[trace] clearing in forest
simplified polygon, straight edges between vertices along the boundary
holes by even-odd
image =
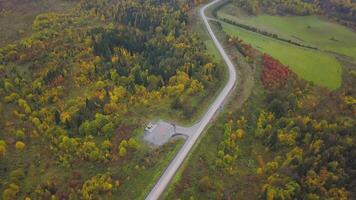
[[[255,48],[261,51],[269,54],[279,60],[284,64],[287,65],[296,73],[301,77],[318,85],[326,87],[330,89],[337,89],[341,84],[341,79],[342,69],[340,63],[333,56],[317,51],[295,46],[284,42],[249,31],[227,23],[222,23],[224,31],[233,36],[237,36],[245,42],[251,44]]]
[[[227,6],[223,7],[218,13],[219,18],[224,18],[235,22],[253,27],[272,33],[276,34],[280,37],[292,40],[296,42],[317,47],[323,50],[333,52],[351,57],[356,58],[356,34],[351,30],[344,26],[324,20],[315,15],[305,16],[275,16],[264,14],[255,16],[249,15],[242,10],[231,4]]]

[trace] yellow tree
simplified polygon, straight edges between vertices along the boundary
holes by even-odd
[[[24,149],[26,145],[24,145],[26,144],[21,141],[17,141],[15,145],[15,147],[16,149],[21,151],[22,150]]]
[[[6,144],[4,140],[0,140],[0,156],[5,156],[6,150]]]

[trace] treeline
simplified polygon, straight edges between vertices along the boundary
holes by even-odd
[[[343,23],[347,25],[354,26],[356,19],[356,3],[352,0],[318,0],[314,1],[302,0],[267,0],[263,1],[255,0],[233,0],[237,5],[250,13],[255,15],[263,12],[275,15],[275,14],[282,15],[291,15],[289,14],[297,15],[322,14],[332,17]]]
[[[239,23],[235,21],[220,17],[219,18],[219,19],[227,23],[232,24],[247,30],[264,35],[264,36],[271,37],[277,40],[301,47],[302,47],[315,50],[319,50],[318,48],[296,42],[292,40],[281,37],[277,34],[262,30],[255,27],[244,24]]]
[[[318,12],[318,5],[315,4],[309,1],[299,0],[267,0],[263,1],[255,0],[234,0],[235,3],[240,7],[244,9],[250,13],[255,15],[260,13],[261,12],[265,12],[271,14],[287,15],[290,14],[301,15],[305,15],[312,14]]]
[[[335,0],[325,0],[327,1],[318,0],[319,3],[322,11],[324,15],[330,16],[334,18],[341,23],[354,28],[356,27],[356,2],[352,0],[339,0],[341,1]]]

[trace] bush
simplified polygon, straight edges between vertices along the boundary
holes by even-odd
[[[17,194],[19,191],[19,186],[18,186],[15,184],[10,184],[7,189],[4,190],[3,195],[3,200],[12,200],[16,199]]]
[[[18,150],[23,150],[25,147],[26,146],[25,143],[24,143],[21,141],[17,141],[15,145],[15,148]]]
[[[25,135],[24,131],[20,130],[17,130],[16,133],[16,138],[19,139],[24,139]]]
[[[0,140],[0,156],[4,156],[6,152],[6,144],[4,140]]]
[[[206,176],[202,177],[199,181],[199,186],[198,184],[199,189],[203,192],[208,192],[206,191],[213,190],[214,188],[213,183],[210,177]]]
[[[182,104],[179,98],[178,97],[174,98],[174,99],[171,104],[171,108],[177,110],[182,108]]]
[[[13,170],[10,174],[11,180],[15,182],[18,182],[25,177],[25,175],[22,169],[15,169],[17,170]]]

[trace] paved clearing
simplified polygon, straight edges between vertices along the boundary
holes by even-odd
[[[191,127],[184,127],[176,125],[172,123],[165,122],[161,120],[160,121],[151,123],[152,127],[153,128],[147,129],[145,131],[144,136],[144,140],[145,140],[152,145],[157,147],[161,146],[166,143],[172,138],[176,136],[181,136],[188,137],[196,131],[197,125],[195,125]]]
[[[145,130],[144,139],[151,144],[156,146],[160,146],[164,144],[169,141],[170,138],[175,134],[175,130],[174,126],[170,123],[160,121],[158,122],[153,124],[153,125],[152,129],[148,130]]]

